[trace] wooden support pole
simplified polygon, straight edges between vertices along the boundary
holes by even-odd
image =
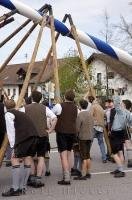
[[[43,30],[46,25],[46,17],[43,17],[43,18],[40,29],[37,39],[34,50],[32,56],[30,63],[28,67],[28,68],[25,79],[23,85],[18,101],[16,107],[18,109],[20,107],[26,92],[26,90],[27,90],[31,75],[32,70],[34,66],[35,61],[37,54],[41,39],[42,38]]]
[[[84,74],[86,80],[87,80],[89,87],[89,93],[90,93],[89,95],[95,96],[95,93],[92,87],[90,80],[90,78],[87,68],[83,55],[79,40],[76,29],[75,25],[73,23],[73,19],[72,21],[71,15],[68,15],[69,20],[71,27],[71,32],[75,40],[78,50],[82,65],[82,67]]]
[[[58,72],[57,57],[56,46],[55,35],[54,20],[52,9],[51,7],[49,18],[50,20],[51,33],[52,47],[53,59],[53,63],[54,69],[53,67],[54,72],[54,76],[55,90],[55,99],[56,103],[59,103],[60,101],[60,93],[59,78]]]
[[[35,84],[34,85],[33,90],[36,90],[38,85],[41,80],[44,73],[49,60],[51,56],[52,50],[52,46],[51,46],[45,59],[44,60],[42,68],[42,71],[41,69],[38,75],[38,77]],[[55,37],[55,41],[56,43],[60,35],[60,33],[57,33]],[[66,22],[67,16],[65,15],[62,21],[64,24]]]
[[[27,20],[19,27],[13,32],[11,33],[13,34],[11,34],[0,43],[0,48],[3,46],[11,39],[19,32],[32,21],[29,19]],[[42,6],[39,10],[39,11],[43,13],[44,11],[44,13],[47,12],[46,7],[47,5]]]
[[[11,11],[8,13],[7,13],[0,17],[0,22],[1,22],[7,19],[13,15],[17,13],[17,9],[16,9],[12,11]]]
[[[3,142],[2,143],[0,150],[0,167],[1,167],[3,159],[4,159],[5,154],[7,147],[9,143],[7,135],[7,133],[5,133]],[[6,95],[6,99],[9,99],[7,94],[3,89],[3,88],[1,89],[3,90],[5,97]]]
[[[7,147],[9,143],[8,139],[7,134],[5,134],[4,139],[2,145],[0,149],[0,167],[1,167],[5,154]]]
[[[11,53],[5,61],[0,68],[0,73],[1,73],[10,61],[20,48],[26,40],[30,35],[37,25],[38,24],[33,24],[29,31],[28,31],[22,39]]]
[[[11,33],[13,34],[11,34],[0,43],[0,48],[3,46],[11,39],[19,32],[27,25],[30,24],[28,23],[32,21],[29,19],[27,20],[19,27],[13,32]]]
[[[8,143],[8,138],[6,132],[4,138],[4,139],[0,149],[0,167],[1,167],[4,156],[9,142]],[[5,94],[6,99],[9,99],[7,94],[5,90],[3,88],[3,82],[2,85],[0,84],[1,93],[3,90],[4,96]]]
[[[92,96],[96,97],[95,91],[94,90],[91,84],[90,79],[87,68],[85,62],[81,48],[80,44],[76,30],[75,24],[74,26],[72,19],[70,14],[69,16],[69,20],[71,27],[71,32],[75,40],[78,50],[82,64],[83,71],[86,79],[88,81],[89,87],[90,90],[88,95],[92,95]],[[104,136],[107,147],[108,150],[110,155],[111,155],[111,148],[109,140],[107,131],[105,127],[104,128]]]
[[[42,70],[40,70],[39,74],[38,72],[38,77],[34,85],[33,90],[36,90],[38,85],[41,80],[44,73],[49,60],[51,56],[52,51],[51,47],[47,55],[45,60],[43,61]]]
[[[44,26],[46,25],[46,19],[44,16],[43,18],[40,30],[38,36],[35,46],[31,60],[30,64],[29,65],[28,70],[26,75],[25,80],[23,84],[23,85],[20,96],[19,97],[16,107],[17,110],[20,106],[22,102],[26,92],[30,78],[31,74],[35,61],[36,56],[38,51],[38,49],[42,35]],[[3,140],[2,146],[0,150],[0,167],[1,165],[7,148],[8,142],[8,140],[7,135],[5,135],[4,142]]]
[[[20,106],[24,96],[27,88],[26,89],[26,85],[28,85],[30,78],[31,74],[31,70],[33,67],[37,53],[41,38],[42,37],[43,29],[46,24],[46,19],[44,16],[42,21],[40,30],[38,36],[35,46],[31,61],[31,62],[28,68],[29,71],[27,72],[28,74],[26,75],[27,79],[25,77],[26,81],[25,79],[22,90],[19,98],[17,104],[16,108],[20,108],[18,107]],[[6,133],[4,139],[4,140],[2,144],[2,146],[0,150],[0,165],[1,167],[2,163],[8,144],[8,138]],[[30,28],[35,28],[37,24],[34,24],[34,26]]]
[[[10,18],[9,18],[6,20],[0,23],[0,28],[4,27],[5,26],[14,21],[14,18],[12,17]]]

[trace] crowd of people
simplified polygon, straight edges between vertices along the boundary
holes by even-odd
[[[55,130],[56,134],[56,140],[62,168],[62,179],[58,181],[58,185],[71,185],[71,176],[74,176],[74,180],[86,180],[91,178],[90,167],[91,169],[91,161],[90,152],[94,138],[97,138],[98,144],[100,149],[102,162],[105,164],[110,158],[116,163],[117,167],[111,174],[113,174],[115,178],[125,177],[124,166],[124,145],[129,156],[132,150],[131,139],[131,135],[129,129],[132,125],[132,113],[131,115],[132,104],[130,100],[124,100],[121,102],[119,95],[115,96],[111,99],[106,100],[105,105],[105,109],[99,104],[98,100],[91,96],[86,99],[80,99],[78,106],[75,102],[75,94],[71,89],[65,92],[65,100],[61,103],[57,103],[53,108],[49,108],[46,102],[41,102],[42,98],[42,94],[38,91],[33,91],[30,98],[26,99],[25,104],[20,108],[16,110],[14,100],[5,100],[0,103],[0,147],[1,145],[6,131],[8,137],[11,154],[12,176],[12,183],[11,188],[7,191],[2,193],[2,197],[19,196],[26,193],[27,185],[35,188],[39,188],[44,186],[42,179],[44,172],[46,176],[50,176],[49,163],[49,157],[50,147],[49,134]],[[71,165],[71,157],[74,153],[74,166]],[[104,139],[104,133],[107,134],[106,146]],[[128,163],[128,167],[132,165],[132,163]]]

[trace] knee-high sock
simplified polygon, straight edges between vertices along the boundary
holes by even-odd
[[[21,167],[21,175],[20,188],[21,189],[25,188],[26,190],[27,184],[27,183],[29,176],[31,172],[31,166],[29,165],[23,165],[25,166]]]
[[[64,171],[64,180],[66,181],[70,181],[70,171]]]
[[[20,188],[20,165],[14,165],[16,166],[12,166],[12,189],[13,187],[15,191],[16,190]]]
[[[78,168],[78,155],[74,155],[74,164],[73,168],[76,169]]]
[[[45,163],[46,171],[49,172],[50,171],[49,168],[49,158],[45,158]]]
[[[75,155],[74,158],[74,164],[73,168],[75,169],[79,169],[77,170],[81,171],[81,160],[80,155]]]

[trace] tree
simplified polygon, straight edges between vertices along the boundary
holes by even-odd
[[[120,39],[119,42],[120,40],[120,44],[123,49],[128,51],[128,52],[132,54],[132,24],[127,21],[124,17],[124,16],[121,15],[120,18],[120,23],[118,24],[114,24],[114,28],[118,29],[117,30],[118,35]]]
[[[68,51],[68,54],[63,58],[61,64],[60,62],[59,71],[59,76],[60,86],[61,96],[62,94],[62,97],[67,89],[72,89],[76,90],[76,83],[79,75],[81,71],[80,65],[80,61],[79,57],[71,52],[70,51],[70,55]]]
[[[104,10],[103,18],[104,28],[104,29],[100,31],[101,35],[103,36],[106,43],[112,43],[113,41],[113,34],[114,36],[113,31],[113,26],[111,22],[110,23],[110,18],[107,12],[107,10]],[[106,95],[108,99],[109,95],[109,86],[108,77],[108,73],[109,69],[107,65],[106,66]],[[102,94],[102,90],[101,92],[102,88],[101,85],[97,84],[96,89],[97,87],[97,92],[98,94]]]
[[[108,10],[104,10],[103,17],[104,29],[100,31],[101,34],[105,40],[106,43],[112,43],[113,37],[113,26],[111,22],[110,21],[110,17],[107,11]]]
[[[86,91],[87,88],[86,83],[82,70],[80,59],[75,50],[69,50],[65,57],[63,58],[61,64],[60,62],[59,71],[59,77],[60,85],[61,95],[63,96],[66,90],[69,89],[74,89],[74,90],[77,94],[82,93],[80,94],[84,93],[84,86]]]

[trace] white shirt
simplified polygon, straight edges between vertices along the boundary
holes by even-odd
[[[46,108],[46,117],[52,119],[56,118],[56,116],[47,106]],[[19,109],[19,111],[24,112],[25,112],[25,107],[23,107]]]
[[[15,117],[14,114],[13,114],[9,112],[7,112],[6,114],[5,112],[5,116],[6,126],[7,134],[11,149],[12,147],[13,149],[15,142],[15,132],[14,121]]]
[[[55,105],[52,110],[55,115],[58,116],[60,115],[62,111],[62,108],[61,103],[60,105],[59,103]],[[78,114],[80,112],[79,108],[78,110]]]
[[[12,147],[13,149],[15,142],[15,130],[14,123],[15,115],[9,112],[8,112],[6,113],[5,114],[5,118],[6,124],[7,134],[11,149]],[[47,106],[46,108],[46,117],[51,119],[51,120],[55,118],[56,118],[56,116]],[[19,109],[19,111],[24,112],[25,112],[25,107],[23,107]]]
[[[94,124],[94,129],[99,132],[103,133],[103,129],[104,131],[103,127],[99,126],[95,126]]]
[[[110,123],[110,118],[111,108],[109,108],[105,110],[106,118],[106,122],[109,123]]]
[[[87,111],[91,111],[90,110],[92,104],[89,102],[88,101]]]
[[[53,112],[56,116],[60,115],[62,111],[62,108],[61,103],[60,105],[59,103],[55,105],[52,110]]]

